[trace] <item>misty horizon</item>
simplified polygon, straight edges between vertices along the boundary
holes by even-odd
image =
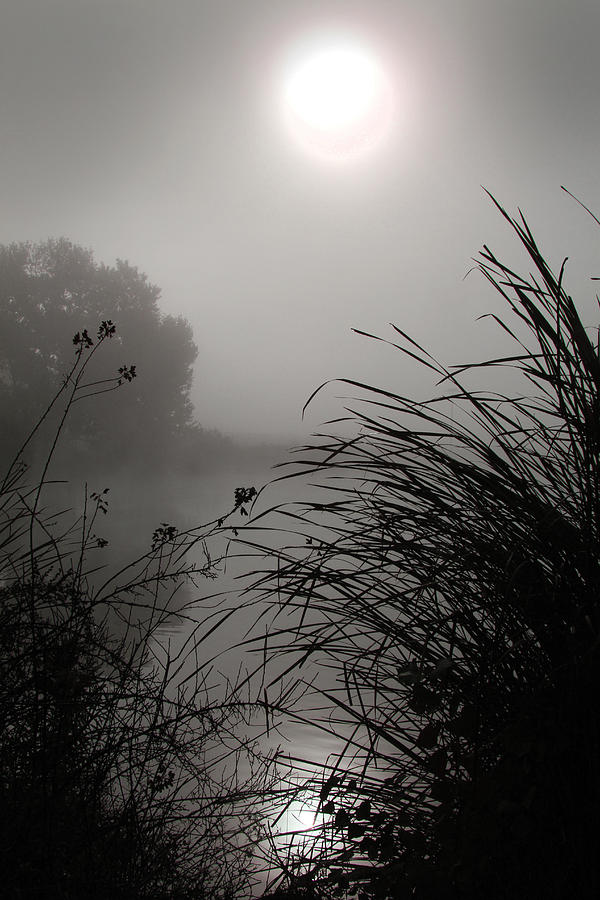
[[[4,5],[0,38],[0,109],[4,123],[0,172],[3,209],[1,244],[63,236],[94,251],[97,261],[113,266],[117,258],[128,260],[160,288],[162,312],[189,320],[199,349],[192,395],[199,423],[227,434],[299,440],[338,409],[320,398],[301,419],[303,404],[321,382],[343,377],[389,385],[411,373],[378,346],[352,334],[352,327],[384,335],[392,321],[449,363],[465,361],[473,343],[495,340],[476,320],[494,301],[482,281],[465,275],[484,241],[502,253],[508,241],[481,184],[508,209],[523,208],[550,258],[566,252],[572,279],[592,271],[595,236],[579,207],[559,190],[562,183],[592,209],[600,209],[596,169],[598,64],[595,43],[600,13],[594,2],[476,3],[354,3],[222,3],[81,3],[77,0],[27,0]],[[298,42],[315,35],[338,33],[359,39],[380,59],[396,94],[395,117],[385,141],[364,159],[338,168],[307,156],[288,134],[279,113],[282,67]],[[562,235],[577,235],[577,245],[563,246]]]

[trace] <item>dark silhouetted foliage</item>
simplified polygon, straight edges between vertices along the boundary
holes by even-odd
[[[262,637],[260,646],[272,686],[281,673],[323,673],[315,688],[307,676],[305,706],[292,711],[298,720],[315,723],[340,742],[339,758],[314,763],[306,787],[322,817],[313,832],[289,847],[281,896],[357,897],[361,900],[519,898],[596,898],[600,893],[600,541],[600,361],[597,329],[587,330],[565,288],[565,263],[556,275],[541,253],[523,217],[512,219],[498,207],[525,249],[536,274],[520,277],[485,247],[478,268],[506,302],[509,316],[493,318],[513,344],[504,357],[448,369],[397,327],[391,342],[438,382],[437,393],[424,402],[348,380],[359,396],[348,412],[355,436],[320,435],[304,452],[299,465],[325,488],[319,500],[278,510],[295,541],[277,553],[276,577],[267,567],[262,585],[276,612],[268,643]],[[502,373],[496,392],[484,387],[498,370]],[[291,762],[310,772],[311,760]]]
[[[179,589],[214,577],[220,559],[211,557],[207,541],[217,538],[217,521],[185,531],[162,521],[153,532],[150,547],[132,562],[98,572],[94,554],[107,543],[96,531],[108,510],[108,489],[86,492],[80,515],[47,504],[55,453],[77,401],[97,402],[97,393],[119,390],[119,400],[136,386],[131,364],[114,367],[107,378],[90,374],[99,356],[105,362],[119,329],[107,318],[98,327],[79,329],[69,347],[76,349],[66,375],[0,483],[0,891],[4,897],[46,900],[198,900],[248,895],[253,879],[252,850],[261,836],[261,813],[256,801],[269,793],[269,761],[260,756],[249,733],[253,709],[237,685],[215,675],[207,641],[234,613],[217,594],[175,605]],[[42,434],[47,453],[37,474],[22,462],[31,440]],[[173,651],[166,627],[187,629],[180,647]],[[257,491],[241,488],[229,513],[238,519],[239,496],[252,497]]]

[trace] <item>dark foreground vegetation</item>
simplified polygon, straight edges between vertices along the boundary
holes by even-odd
[[[129,267],[106,270],[65,242],[0,252],[2,315],[14,330],[1,349],[0,399],[9,424],[1,452],[14,454],[0,487],[0,882],[5,897],[176,900],[248,897],[259,855],[270,855],[272,881],[266,890],[281,898],[421,899],[595,898],[600,894],[599,661],[599,529],[600,362],[598,336],[585,328],[564,286],[566,266],[551,270],[523,219],[512,219],[499,208],[524,248],[536,274],[521,278],[484,247],[478,268],[504,300],[507,316],[493,316],[511,347],[503,357],[449,370],[396,327],[393,344],[438,384],[433,397],[422,401],[347,380],[358,395],[345,422],[303,449],[289,485],[323,484],[317,499],[256,514],[237,536],[254,569],[246,597],[228,604],[205,589],[218,569],[222,528],[237,532],[255,492],[238,488],[229,514],[185,533],[159,522],[147,551],[125,566],[97,572],[107,493],[86,486],[81,514],[62,512],[52,480],[62,440],[79,445],[82,459],[106,454],[120,465],[134,465],[140,441],[164,427],[160,440],[181,450],[195,427],[187,401],[194,350],[185,322],[168,321],[164,333],[189,351],[159,405],[140,386],[136,358],[113,325],[120,313],[161,332],[155,291]],[[259,636],[243,643],[244,651],[261,648],[256,672],[231,684],[213,670],[211,639],[242,603],[256,605]],[[269,728],[285,719],[314,727],[340,746],[328,759],[310,759],[282,743],[277,780],[254,714]],[[287,836],[276,811],[303,801],[316,812],[314,827]],[[81,306],[72,344],[46,342],[51,320],[62,330]],[[203,603],[179,603],[181,586],[202,583]],[[173,650],[162,628],[175,616],[186,632]],[[39,424],[19,442],[21,409]],[[51,405],[36,407],[42,384],[55,386]]]
[[[251,852],[262,832],[256,798],[268,792],[269,765],[245,733],[253,706],[232,685],[217,677],[209,664],[211,631],[232,615],[216,597],[204,599],[208,607],[176,602],[184,586],[210,581],[220,561],[211,557],[207,543],[233,512],[239,513],[252,490],[237,490],[234,507],[222,520],[182,533],[167,523],[158,524],[147,551],[121,568],[99,572],[93,558],[105,544],[100,525],[108,506],[107,490],[85,492],[82,514],[45,508],[54,459],[73,409],[82,398],[132,384],[134,366],[123,365],[109,378],[91,377],[97,358],[118,335],[111,320],[103,321],[96,333],[77,331],[71,345],[72,361],[56,394],[8,468],[0,486],[0,880],[2,896],[18,898],[79,898],[161,900],[176,898],[230,898],[249,894],[252,883]],[[175,652],[162,630],[167,623],[185,627],[185,638]],[[23,462],[34,440],[50,449],[37,468]],[[200,563],[189,563],[191,549],[204,548]]]
[[[314,773],[304,793],[319,814],[312,832],[290,841],[279,896],[491,900],[523,898],[592,898],[600,895],[600,607],[600,366],[598,330],[587,331],[564,287],[565,264],[554,274],[522,218],[512,219],[499,207],[527,253],[535,274],[521,278],[485,247],[477,265],[503,299],[508,315],[494,318],[511,344],[505,357],[448,369],[397,327],[394,344],[439,385],[434,397],[423,402],[347,380],[358,396],[348,415],[354,437],[321,436],[301,453],[300,467],[325,487],[315,502],[279,509],[279,527],[293,530],[295,538],[255,587],[264,589],[276,612],[270,631],[267,668],[274,686],[283,668],[306,680],[305,721],[338,738],[339,756],[328,761],[292,760],[291,764]],[[496,391],[486,386],[498,371]]]

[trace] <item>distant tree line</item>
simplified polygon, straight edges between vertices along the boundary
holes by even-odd
[[[92,252],[63,238],[37,243],[15,243],[0,247],[0,418],[3,426],[0,439],[0,452],[6,460],[32,423],[40,416],[48,401],[71,367],[75,350],[70,337],[78,332],[94,335],[100,321],[117,322],[117,333],[103,354],[102,369],[132,367],[131,389],[113,404],[106,384],[93,384],[102,378],[97,364],[89,368],[90,393],[97,393],[94,403],[77,402],[66,425],[64,448],[83,465],[126,466],[135,460],[136,465],[169,465],[191,469],[202,468],[202,457],[228,445],[225,437],[203,430],[195,420],[190,393],[197,351],[190,324],[183,318],[162,314],[159,307],[160,291],[138,269],[119,259],[114,267],[96,263]]]

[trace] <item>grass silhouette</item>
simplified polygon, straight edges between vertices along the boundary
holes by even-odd
[[[276,894],[283,897],[434,898],[593,898],[600,893],[598,862],[600,826],[598,635],[600,584],[599,524],[600,364],[597,330],[591,338],[565,288],[565,262],[555,275],[521,214],[514,218],[493,201],[525,250],[534,273],[522,278],[484,246],[477,268],[505,301],[508,315],[492,317],[514,346],[506,356],[448,369],[397,326],[391,343],[439,385],[430,399],[422,401],[351,380],[342,381],[357,394],[344,419],[301,450],[297,468],[286,478],[309,478],[324,489],[316,500],[272,509],[253,519],[254,536],[244,535],[248,551],[266,554],[251,586],[273,610],[267,638],[262,638],[264,701],[277,682],[296,679],[305,690],[304,704],[286,712],[338,740],[339,754],[326,762],[290,759],[290,769],[310,770],[305,786],[322,814],[322,823],[280,852],[283,876]],[[509,368],[515,392],[471,388],[498,372],[501,386]],[[272,562],[273,547],[283,532],[291,537]],[[272,714],[287,711],[273,701]]]

